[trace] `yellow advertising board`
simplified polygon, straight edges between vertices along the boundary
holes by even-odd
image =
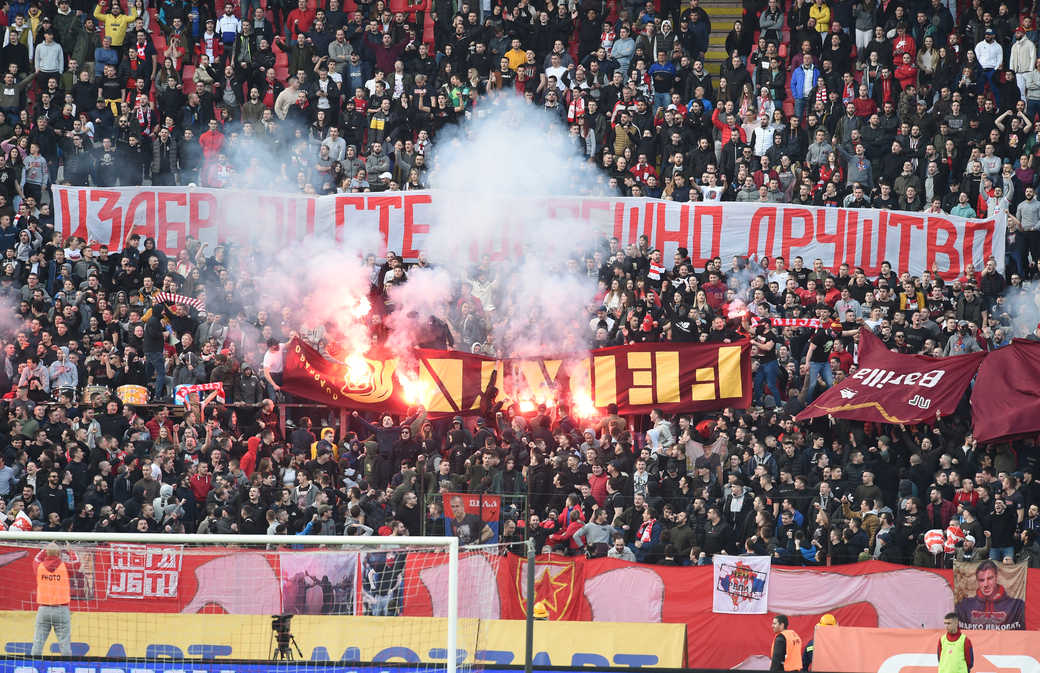
[[[91,657],[112,656],[136,658],[173,657],[197,658],[206,657],[270,661],[275,648],[270,616],[254,615],[73,612],[72,637],[75,655]],[[444,663],[447,621],[443,618],[396,617],[312,616],[299,615],[292,618],[291,629],[305,660]],[[535,622],[535,665],[594,666],[682,667],[685,663],[686,625],[577,622]],[[463,620],[459,620],[457,649],[466,663],[522,664],[524,660],[525,622],[518,620]],[[25,651],[33,640],[36,612],[0,612],[0,636],[6,653]],[[44,652],[51,655],[56,642],[52,633]]]

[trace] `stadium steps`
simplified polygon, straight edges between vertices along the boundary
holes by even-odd
[[[714,75],[718,75],[719,67],[726,57],[724,45],[727,36],[732,29],[734,21],[741,19],[743,14],[741,0],[714,0],[710,6],[702,5],[709,16],[712,24],[712,30],[710,34],[709,47],[705,54],[705,67]]]

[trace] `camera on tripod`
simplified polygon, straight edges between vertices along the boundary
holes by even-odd
[[[294,660],[292,649],[294,647],[300,658],[303,659],[302,653],[291,632],[291,626],[292,614],[287,613],[272,616],[272,626],[274,645],[276,646],[270,659]]]

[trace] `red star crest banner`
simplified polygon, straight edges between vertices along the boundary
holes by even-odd
[[[540,603],[547,609],[549,621],[564,621],[577,618],[582,613],[583,591],[585,578],[583,557],[568,557],[553,555],[538,555],[535,560],[535,602]],[[527,609],[527,558],[509,554],[504,558],[506,569],[499,577],[503,613],[518,619],[525,618]],[[508,578],[510,582],[508,589],[501,587],[504,578]]]

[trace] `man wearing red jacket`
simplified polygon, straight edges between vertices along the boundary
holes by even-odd
[[[720,121],[720,108],[717,106],[712,116],[712,123],[720,130],[722,147],[729,143],[734,133],[736,133],[742,142],[746,142],[746,134],[743,128],[737,125],[735,115],[727,112],[725,124]]]
[[[199,136],[199,143],[206,161],[211,162],[215,161],[224,146],[225,140],[225,136],[219,132],[217,121],[211,118],[208,123],[208,130]]]
[[[201,461],[198,465],[197,472],[190,477],[190,487],[195,497],[196,501],[200,506],[205,504],[209,493],[213,487],[212,477],[209,472],[209,464]]]
[[[316,10],[309,10],[307,0],[299,0],[297,9],[292,10],[288,15],[285,26],[286,35],[289,40],[293,40],[299,34],[308,32],[316,16]],[[391,72],[393,68],[384,71]]]
[[[148,429],[153,440],[158,439],[160,427],[166,427],[171,437],[173,436],[174,427],[172,422],[169,419],[169,411],[165,408],[160,408],[154,417],[145,424],[146,429]]]
[[[394,72],[394,64],[401,54],[409,44],[411,38],[406,36],[399,42],[393,44],[391,35],[387,33],[382,34],[381,41],[377,43],[373,38],[374,33],[370,32],[366,32],[363,36],[362,40],[364,44],[376,54],[376,66],[385,72],[390,73]]]
[[[932,488],[929,494],[930,502],[926,509],[927,520],[931,528],[942,530],[948,525],[951,519],[956,513],[956,507],[953,502],[944,499],[941,491],[937,488]]]

